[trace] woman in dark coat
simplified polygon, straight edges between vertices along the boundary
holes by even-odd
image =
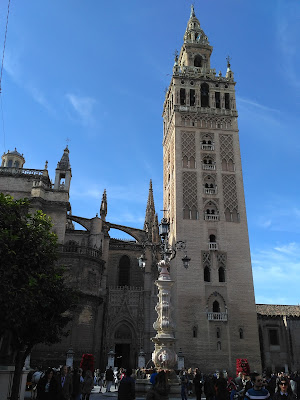
[[[72,395],[72,399],[76,400],[80,400],[81,395],[82,391],[83,380],[82,375],[82,369],[80,368],[74,368],[74,371],[72,376],[72,380],[73,386],[72,384],[73,390]]]
[[[169,398],[169,387],[167,377],[165,372],[164,371],[160,371],[156,376],[154,385],[148,392],[146,396],[146,400],[168,400]]]
[[[40,378],[37,387],[37,399],[40,400],[54,400],[58,399],[58,385],[57,381],[54,377],[54,372],[52,368],[48,368],[44,376]]]

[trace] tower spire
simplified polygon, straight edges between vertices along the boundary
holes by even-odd
[[[100,208],[100,216],[103,221],[105,221],[107,213],[107,198],[106,189],[104,189],[103,196],[102,195],[102,200]]]
[[[153,193],[152,181],[150,178],[149,191],[147,203],[145,219],[144,225],[144,229],[148,234],[148,240],[155,242],[158,240],[158,224],[156,215],[155,208]]]

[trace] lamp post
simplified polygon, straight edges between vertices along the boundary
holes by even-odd
[[[185,241],[178,241],[174,244],[170,246],[169,239],[169,223],[167,219],[163,218],[159,227],[159,233],[162,239],[161,250],[161,261],[159,261],[157,265],[159,273],[158,279],[154,282],[158,289],[158,302],[155,308],[158,314],[157,319],[154,323],[153,326],[157,332],[156,336],[151,339],[155,344],[155,348],[152,354],[152,359],[156,367],[172,369],[176,366],[177,359],[177,355],[175,351],[175,342],[176,340],[174,334],[175,327],[172,320],[171,313],[172,309],[171,302],[171,289],[174,282],[170,276],[170,261],[176,257],[178,250],[184,251],[186,246]],[[183,259],[182,257],[183,266],[188,269],[190,259],[185,252]]]

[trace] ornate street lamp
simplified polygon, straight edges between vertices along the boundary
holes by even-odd
[[[175,327],[173,323],[171,313],[172,309],[171,302],[171,288],[175,282],[171,280],[170,273],[170,261],[175,258],[178,250],[185,251],[186,245],[185,241],[178,241],[172,245],[169,244],[169,228],[170,224],[166,218],[163,218],[159,227],[159,233],[162,239],[161,250],[161,261],[157,264],[159,273],[158,279],[154,282],[158,289],[158,302],[155,308],[158,315],[157,319],[154,323],[153,326],[157,333],[155,337],[151,339],[155,344],[155,349],[152,355],[152,359],[156,367],[160,367],[168,369],[172,369],[176,366],[177,360],[177,355],[175,351],[175,342],[176,340],[174,334]],[[185,252],[183,259],[182,257],[183,266],[187,269],[189,265],[190,259]]]

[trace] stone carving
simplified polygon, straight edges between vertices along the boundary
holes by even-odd
[[[186,132],[182,131],[181,134],[182,158],[186,156],[189,160],[191,156],[192,157],[195,159],[196,150],[195,147],[195,132]]]
[[[228,209],[232,213],[235,209],[237,213],[238,211],[238,201],[237,196],[236,179],[235,175],[231,174],[232,175],[227,175],[223,174],[222,177],[223,190],[224,206],[224,210]]]
[[[193,206],[194,207],[198,210],[197,191],[197,176],[196,172],[184,171],[183,172],[183,202],[184,206],[188,206],[191,210]]]
[[[227,134],[227,135],[220,134],[220,151],[221,159],[225,159],[227,161],[232,160],[233,163],[234,161],[233,140],[233,139],[232,135]]]

